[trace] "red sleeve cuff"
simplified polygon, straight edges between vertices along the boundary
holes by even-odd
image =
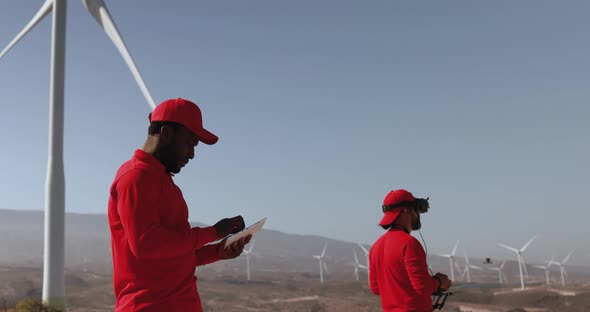
[[[191,230],[196,238],[196,244],[195,248],[198,249],[205,245],[215,241],[217,240],[217,233],[214,227],[210,226],[211,227],[206,227],[202,228],[196,227],[192,228]]]
[[[217,251],[219,244],[211,244],[213,245],[208,245],[201,248],[196,251],[195,256],[195,266],[199,266],[204,265],[215,262],[220,260]]]

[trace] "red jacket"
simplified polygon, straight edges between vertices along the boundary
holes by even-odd
[[[420,243],[412,236],[400,229],[390,229],[373,244],[369,254],[369,282],[371,290],[375,295],[380,295],[383,311],[392,312],[415,312],[432,311],[432,303],[431,296],[439,287],[437,280],[430,276],[427,265],[425,253]]]
[[[108,215],[111,234],[113,265],[114,291],[116,299],[115,312],[138,311],[202,311],[201,304],[196,286],[195,267],[219,260],[216,251],[217,245],[205,245],[217,239],[216,231],[213,227],[199,228],[191,228],[188,219],[188,209],[180,190],[174,183],[171,175],[159,160],[141,150],[137,150],[132,158],[123,164],[118,171],[111,187],[108,208]]]

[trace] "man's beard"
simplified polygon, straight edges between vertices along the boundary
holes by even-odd
[[[420,230],[421,228],[420,214],[417,214],[417,218],[415,222],[412,225],[412,229],[413,231]]]

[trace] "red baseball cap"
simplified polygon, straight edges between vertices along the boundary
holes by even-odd
[[[388,225],[395,221],[395,220],[401,212],[404,206],[395,207],[389,210],[386,210],[387,206],[393,205],[400,204],[404,202],[411,202],[415,200],[413,194],[403,189],[397,190],[392,190],[385,196],[382,207],[384,211],[384,215],[379,224],[383,226]]]
[[[215,144],[218,140],[217,136],[203,128],[201,111],[196,104],[188,100],[180,98],[175,99],[169,99],[159,104],[152,112],[150,118],[150,122],[155,121],[166,121],[178,123],[184,126],[196,135],[199,140],[206,144],[210,145]]]

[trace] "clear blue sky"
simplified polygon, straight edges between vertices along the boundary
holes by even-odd
[[[249,223],[268,216],[268,228],[299,234],[315,234],[343,240],[372,242],[383,232],[377,227],[382,199],[389,189],[406,188],[419,196],[431,197],[431,212],[423,216],[424,234],[431,253],[449,252],[455,239],[462,239],[471,256],[514,257],[496,245],[498,241],[520,248],[534,233],[540,237],[531,247],[527,259],[538,261],[576,249],[572,264],[590,263],[588,243],[590,154],[590,38],[590,4],[586,1],[256,1],[169,1],[106,1],[111,12],[156,101],[182,96],[196,101],[204,111],[205,126],[221,137],[217,146],[199,145],[195,160],[176,177],[190,207],[190,220],[212,223],[225,216],[243,214]],[[149,107],[119,54],[79,0],[68,3],[65,153],[67,212],[106,213],[109,186],[119,165],[130,157],[146,138]],[[0,171],[5,178],[0,193],[0,208],[43,210],[47,143],[51,14],[0,61],[0,101],[3,115]],[[44,1],[6,0],[0,2],[0,48],[6,45],[30,19]]]

